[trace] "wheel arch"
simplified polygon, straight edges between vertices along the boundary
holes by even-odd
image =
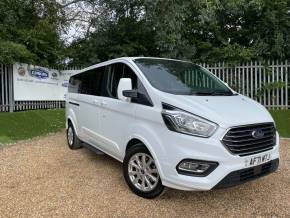
[[[139,143],[142,143],[146,149],[147,149],[154,159],[158,170],[162,180],[163,176],[163,172],[161,168],[160,162],[162,158],[157,158],[157,155],[155,149],[153,149],[151,145],[146,139],[139,135],[135,135],[133,136],[132,136],[128,142],[127,141],[124,157],[125,159],[125,156],[128,150],[135,145]]]
[[[68,124],[71,123],[74,129],[77,136],[78,136],[78,129],[76,123],[72,117],[70,116],[68,116],[66,120],[66,128],[68,128]]]
[[[130,139],[126,146],[125,153],[126,151],[126,154],[129,149],[137,144],[143,144],[144,147],[149,151],[147,147],[144,142],[137,138],[134,138]]]

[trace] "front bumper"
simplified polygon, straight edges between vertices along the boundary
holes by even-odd
[[[229,152],[220,141],[226,129],[221,129],[211,138],[204,139],[171,132],[164,133],[162,139],[163,139],[162,143],[165,153],[161,155],[157,153],[156,156],[163,185],[171,188],[192,191],[204,191],[212,189],[223,185],[217,185],[229,178],[228,175],[232,175],[231,172],[241,172],[248,169],[245,163],[249,158],[266,154],[270,154],[271,158],[268,163],[275,163],[272,165],[278,167],[278,163],[276,163],[276,159],[279,159],[279,137],[278,133],[276,134],[277,138],[276,145],[270,150],[252,155],[244,156],[234,155]],[[218,162],[218,167],[208,175],[204,177],[191,176],[179,174],[175,168],[182,159],[191,159]],[[231,183],[234,185],[261,177],[275,171],[275,167],[270,169],[270,171],[259,173],[258,170],[261,165],[254,169],[256,173],[251,178],[237,182],[238,178],[235,179],[226,183]]]

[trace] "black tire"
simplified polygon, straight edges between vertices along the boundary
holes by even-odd
[[[137,195],[144,198],[151,199],[159,196],[164,193],[165,188],[162,184],[162,183],[161,179],[157,170],[157,168],[155,168],[158,174],[158,182],[155,183],[157,183],[153,189],[148,191],[144,191],[136,187],[131,180],[129,174],[129,163],[131,158],[135,155],[140,153],[141,154],[143,153],[149,155],[146,157],[150,156],[153,160],[152,156],[146,147],[142,144],[141,143],[135,145],[129,149],[126,153],[126,155],[123,162],[123,172],[125,180],[127,184],[131,190],[133,192]],[[143,175],[143,181],[144,179],[144,171],[142,171]],[[140,180],[142,179],[139,176]]]
[[[75,130],[71,122],[68,122],[68,126],[66,134],[67,136],[67,143],[69,148],[73,150],[79,149],[82,148],[81,142],[82,143],[77,136],[75,132]],[[68,134],[72,134],[71,138],[70,140],[70,135]]]

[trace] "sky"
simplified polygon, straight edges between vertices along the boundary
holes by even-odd
[[[87,33],[92,31],[94,29],[93,28],[89,26],[89,22],[92,17],[97,15],[97,5],[93,5],[87,2],[88,1],[78,0],[59,0],[57,1],[63,5],[67,5],[65,8],[66,17],[71,20],[72,20],[70,25],[67,29],[62,31],[61,34],[63,40],[68,44],[69,44],[75,39],[84,37]]]

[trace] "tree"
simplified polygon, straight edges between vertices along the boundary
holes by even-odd
[[[208,6],[203,10],[202,15],[204,22],[209,28],[209,32],[213,33],[212,40],[208,40],[213,47],[211,50],[202,52],[201,58],[204,59],[203,55],[213,61],[219,60],[240,61],[245,61],[253,59],[285,58],[289,58],[290,10],[290,2],[286,0],[279,0],[275,1],[267,0],[239,0],[235,1],[227,0],[212,0],[208,2]]]
[[[62,55],[61,55],[63,44],[60,38],[60,29],[64,22],[62,18],[60,5],[56,1],[44,0],[40,0],[36,1],[32,0],[2,0],[0,3],[0,63],[24,62],[31,63],[36,63],[40,65],[52,65],[60,62]]]
[[[179,0],[126,0],[120,1],[114,0],[3,0],[0,3],[0,62],[12,62],[16,61],[29,62],[45,65],[61,63],[65,60],[74,65],[88,65],[109,59],[122,56],[156,56],[183,59],[198,62],[215,62],[219,61],[238,62],[260,59],[286,59],[290,57],[290,0],[284,0]],[[65,38],[63,33],[68,33],[70,41]]]
[[[221,0],[167,1],[157,0],[153,2],[148,2],[151,8],[146,12],[149,14],[152,24],[158,29],[157,36],[158,43],[161,49],[161,55],[166,56],[193,60],[200,62],[208,62],[225,61],[236,62],[247,61],[255,59],[284,58],[289,58],[290,10],[290,2],[286,0],[279,0],[275,1],[267,0]]]
[[[68,58],[72,60],[71,64],[76,65],[87,65],[114,58],[124,56],[159,56],[158,47],[155,42],[155,31],[150,24],[142,14],[145,10],[143,1],[138,0],[124,1],[114,1],[110,0],[100,2],[99,8],[101,8],[106,12],[100,12],[95,19],[91,19],[90,27],[95,30],[87,35],[87,37],[78,39],[72,42],[67,51]],[[104,16],[100,18],[100,14]]]

